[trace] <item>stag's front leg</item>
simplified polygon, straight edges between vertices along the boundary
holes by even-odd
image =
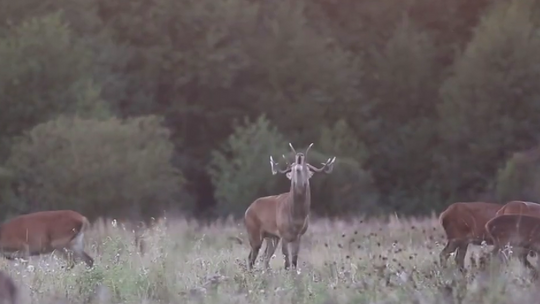
[[[284,258],[284,267],[286,270],[290,268],[289,253],[289,242],[284,239],[282,239],[282,251]]]
[[[264,261],[265,267],[266,269],[270,269],[270,262],[271,258],[275,252],[276,249],[279,242],[279,238],[271,237],[270,237],[266,239],[266,241],[265,260]]]
[[[295,241],[291,242],[291,244],[290,249],[291,247],[292,262],[293,268],[297,269],[297,264],[299,251],[300,247],[300,237],[298,237]]]

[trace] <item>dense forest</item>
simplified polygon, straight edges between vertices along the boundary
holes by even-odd
[[[164,210],[196,216],[240,215],[256,197],[288,191],[287,178],[270,174],[269,154],[282,161],[281,154],[290,155],[289,141],[299,150],[314,142],[308,161],[316,165],[334,155],[337,159],[333,174],[312,177],[312,211],[319,216],[387,213],[426,214],[457,201],[506,201],[512,199],[536,200],[540,194],[540,147],[540,0],[287,0],[283,1],[249,0],[0,0],[0,202],[3,217],[39,210],[69,208],[90,216],[157,216]]]

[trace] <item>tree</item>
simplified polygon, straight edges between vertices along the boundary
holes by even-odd
[[[538,143],[537,129],[540,129],[540,89],[537,84],[540,74],[540,52],[540,38],[538,34],[539,11],[533,0],[520,1],[498,2],[487,12],[475,32],[472,40],[462,54],[457,58],[453,67],[452,76],[446,80],[440,91],[442,102],[437,110],[441,118],[438,128],[442,143],[438,160],[441,170],[439,180],[447,186],[447,197],[451,199],[475,199],[478,193],[486,191],[493,180],[498,169],[512,152],[529,149]]]
[[[235,131],[226,141],[219,150],[212,151],[212,157],[208,168],[215,190],[215,195],[218,202],[218,213],[225,214],[242,215],[246,209],[257,197],[278,194],[278,177],[272,177],[269,162],[269,155],[277,157],[284,153],[286,147],[286,142],[283,137],[263,114],[252,122],[246,117],[242,124],[236,124]]]
[[[380,50],[373,48],[367,60],[370,64],[363,80],[369,110],[361,120],[354,120],[357,132],[372,153],[366,162],[367,168],[372,173],[378,189],[386,194],[383,204],[400,211],[417,210],[426,203],[426,195],[435,192],[430,183],[433,172],[433,158],[436,135],[436,129],[432,127],[437,119],[438,88],[441,82],[441,67],[437,60],[437,50],[430,35],[407,17],[404,17]]]
[[[329,174],[318,174],[312,178],[312,197],[313,211],[320,215],[334,215],[347,216],[361,214],[371,215],[385,211],[385,207],[378,204],[380,196],[373,179],[371,172],[365,168],[369,153],[365,144],[357,139],[358,138],[345,120],[341,119],[331,126],[322,128],[317,143],[310,151],[308,156],[309,162],[315,165],[326,161],[329,157],[337,156],[333,172]]]
[[[0,41],[0,99],[0,137],[4,141],[14,135],[18,135],[24,130],[55,117],[59,113],[77,113],[81,115],[100,116],[108,115],[108,108],[100,98],[100,88],[94,83],[93,76],[89,71],[92,66],[91,54],[74,38],[70,29],[62,20],[60,14],[53,14],[43,17],[30,19],[11,29]]]
[[[54,120],[40,124],[24,134],[12,148],[11,155],[6,164],[7,169],[16,173],[25,183],[24,197],[28,200],[30,211],[53,209],[76,209],[91,217],[105,215],[116,216],[130,211],[135,215],[155,216],[168,207],[177,207],[177,200],[182,191],[184,180],[181,174],[170,163],[173,147],[169,140],[169,131],[161,126],[162,118],[155,116],[140,117],[123,120],[116,118],[101,120],[62,116]]]
[[[540,176],[539,172],[540,162],[540,147],[536,146],[531,150],[515,153],[509,158],[505,164],[497,173],[495,187],[495,192],[497,200],[503,202],[507,202],[513,200],[518,200],[538,202],[540,199]]]

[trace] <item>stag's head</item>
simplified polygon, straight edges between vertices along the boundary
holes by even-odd
[[[278,163],[273,160],[272,156],[270,156],[270,161],[272,172],[275,176],[278,172],[286,175],[291,181],[291,186],[295,188],[302,188],[306,187],[309,183],[309,179],[314,175],[314,172],[318,172],[331,173],[336,157],[330,158],[325,162],[321,168],[316,168],[310,164],[306,160],[307,156],[310,149],[313,145],[313,143],[310,144],[306,150],[305,154],[300,152],[296,152],[294,148],[290,142],[289,144],[291,149],[295,156],[295,160],[293,164],[287,163],[286,169],[282,170],[278,168]],[[284,154],[283,157],[286,161]]]

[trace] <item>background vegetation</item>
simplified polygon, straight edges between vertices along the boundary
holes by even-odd
[[[313,212],[320,216],[386,213],[427,214],[455,201],[527,199],[538,201],[538,157],[512,158],[538,149],[540,122],[540,30],[539,0],[404,0],[315,0],[311,1],[195,0],[17,0],[0,0],[0,200],[1,216],[55,208],[69,208],[84,212],[88,217],[111,216],[149,217],[165,211],[200,216],[240,215],[256,197],[287,191],[286,178],[271,175],[267,157],[289,153],[288,141],[299,150],[314,142],[309,161],[315,164],[334,155],[338,158],[333,174],[313,177]]]

